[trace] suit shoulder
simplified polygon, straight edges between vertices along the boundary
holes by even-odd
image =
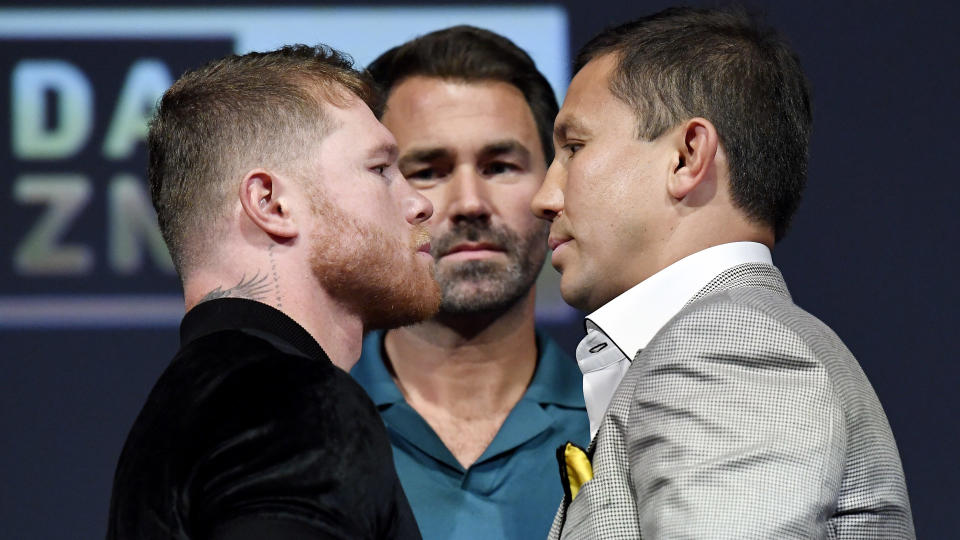
[[[768,289],[745,287],[714,293],[689,304],[666,325],[650,343],[647,357],[651,362],[704,361],[759,372],[801,373],[814,371],[824,376],[822,380],[838,398],[847,418],[848,426],[861,422],[865,418],[885,420],[876,395],[858,361],[838,336],[827,325],[792,302],[789,298]]]
[[[363,419],[372,424],[378,418],[375,408],[360,386],[341,370],[325,359],[314,358],[281,347],[265,338],[240,331],[231,330],[208,335],[189,343],[180,350],[154,387],[131,432],[131,439],[155,443],[156,439],[204,441],[211,445],[257,426],[267,426],[276,435],[287,435],[307,445],[328,430],[349,431],[352,422]]]
[[[778,336],[782,339],[793,338],[817,356],[831,352],[852,357],[851,353],[833,330],[818,318],[798,306],[787,296],[771,289],[759,287],[741,287],[714,293],[688,304],[663,329],[676,325],[700,324],[721,330],[729,335],[763,340]]]
[[[163,379],[169,376],[179,380],[187,376],[198,386],[204,386],[206,391],[232,389],[240,391],[255,391],[254,396],[272,390],[292,395],[309,390],[321,393],[362,393],[362,389],[345,373],[325,358],[315,358],[308,356],[281,342],[275,342],[269,338],[237,330],[229,330],[208,335],[191,342],[181,349],[157,385],[169,382]]]

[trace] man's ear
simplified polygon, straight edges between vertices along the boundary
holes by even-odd
[[[247,173],[240,185],[239,196],[244,212],[253,223],[269,235],[284,238],[292,238],[298,235],[298,229],[287,204],[290,179],[279,177],[268,171],[261,169],[254,169]]]
[[[678,161],[668,180],[668,191],[672,197],[679,200],[685,197],[699,185],[709,173],[715,162],[719,145],[719,139],[716,129],[712,123],[704,118],[696,117],[684,122],[676,133],[676,149],[679,155]]]

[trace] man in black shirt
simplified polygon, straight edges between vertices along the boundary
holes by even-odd
[[[433,278],[428,235],[421,224],[433,213],[429,202],[408,186],[396,167],[397,143],[366,106],[373,92],[340,54],[326,47],[293,46],[270,52],[226,57],[181,77],[163,96],[148,136],[150,189],[162,232],[183,284],[187,313],[181,326],[181,349],[153,389],[126,442],[114,480],[108,535],[110,539],[176,538],[420,538],[396,474],[384,427],[364,391],[345,373],[359,357],[363,330],[406,324],[433,315],[439,304],[439,290]]]

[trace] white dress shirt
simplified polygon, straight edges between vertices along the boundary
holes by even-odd
[[[715,246],[690,255],[665,268],[621,294],[586,317],[585,321],[586,335],[577,347],[576,354],[578,364],[583,374],[583,390],[590,426],[591,440],[595,436],[608,405],[631,361],[666,323],[684,307],[689,300],[715,277],[729,268],[747,263],[759,263],[772,264],[771,253],[765,245],[753,242],[737,242]]]

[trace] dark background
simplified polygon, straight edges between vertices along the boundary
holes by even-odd
[[[958,190],[955,186],[960,124],[955,102],[960,90],[960,6],[947,2],[820,2],[751,2],[794,44],[814,88],[815,119],[807,191],[791,232],[773,253],[797,302],[833,327],[859,359],[883,403],[900,448],[919,538],[954,538],[960,530],[955,491],[960,479],[957,457],[960,367],[954,342],[960,286],[955,278]],[[100,538],[104,533],[112,472],[124,438],[149,389],[176,348],[176,329],[0,330],[0,434],[0,538]],[[668,2],[567,2],[558,2],[568,9],[573,52],[604,26],[664,8]],[[577,321],[551,328],[571,352],[582,331]],[[32,6],[171,5],[163,2],[34,2]],[[5,247],[14,238],[7,227],[17,226],[5,217],[0,239]],[[235,6],[259,3],[231,1],[202,4]],[[16,282],[4,284],[4,291],[16,290]]]

